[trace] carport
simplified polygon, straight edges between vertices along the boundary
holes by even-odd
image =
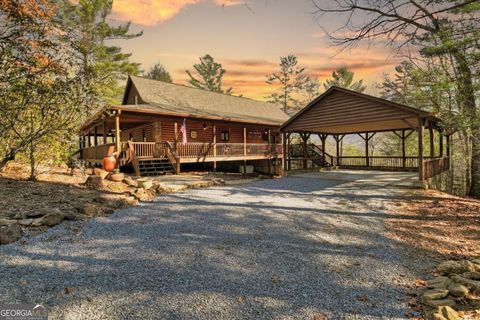
[[[435,114],[379,98],[338,87],[332,87],[310,103],[280,127],[283,138],[283,167],[285,171],[331,166],[348,169],[363,169],[418,171],[419,180],[423,181],[449,169],[449,136],[440,125],[441,121]],[[368,146],[370,141],[378,132],[394,132],[402,142],[401,156],[372,156]],[[340,144],[344,137],[350,134],[358,135],[365,141],[365,156],[342,156],[340,149]],[[418,154],[407,156],[406,139],[414,133],[418,140]],[[337,152],[333,155],[326,153],[326,140],[330,135],[334,138]],[[424,134],[427,128],[430,154],[424,155]],[[314,135],[318,135],[321,142],[319,146],[308,142]],[[295,143],[291,140],[294,134],[298,134],[300,138],[300,143]]]

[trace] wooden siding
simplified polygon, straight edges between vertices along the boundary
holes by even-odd
[[[295,131],[333,133],[365,132],[367,131],[396,129],[407,128],[415,126],[417,115],[407,110],[396,108],[368,98],[339,91],[333,91],[307,109],[284,127],[283,131]]]
[[[154,142],[153,125],[153,124],[145,124],[147,125],[142,125],[131,129],[123,130],[121,132],[121,140],[123,141],[127,141],[129,140],[137,142],[143,142],[143,136],[145,133],[145,141],[146,141]],[[132,139],[129,138],[132,137]]]

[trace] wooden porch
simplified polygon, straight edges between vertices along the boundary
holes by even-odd
[[[282,147],[280,144],[272,145],[268,144],[238,143],[185,143],[187,144],[164,142],[135,142],[129,141],[120,143],[120,152],[117,156],[117,160],[120,166],[131,165],[139,176],[138,167],[142,161],[151,160],[163,160],[167,159],[172,165],[176,172],[180,172],[180,164],[187,163],[212,163],[215,168],[216,162],[229,161],[266,160],[276,161],[282,158]],[[113,153],[117,150],[116,143],[105,144],[88,147],[81,150],[81,159],[91,164],[101,165],[105,156]]]

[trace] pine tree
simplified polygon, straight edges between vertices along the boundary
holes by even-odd
[[[123,89],[118,80],[124,80],[127,74],[139,74],[139,64],[130,61],[131,54],[123,53],[120,47],[106,44],[108,40],[117,39],[131,39],[141,36],[143,32],[137,33],[130,33],[130,23],[121,24],[113,26],[106,21],[112,9],[112,0],[81,0],[77,1],[59,0],[60,14],[64,25],[74,37],[72,45],[75,49],[78,64],[84,73],[83,90],[90,96],[85,105],[87,114],[91,114],[99,107],[107,103],[118,103]]]
[[[166,82],[171,83],[172,79],[169,73],[161,63],[156,63],[144,76],[149,79]]]
[[[280,86],[277,92],[273,93],[267,97],[270,102],[282,104],[285,112],[290,108],[291,108],[298,104],[298,99],[295,98],[295,94],[302,90],[307,79],[306,75],[304,75],[305,67],[298,67],[298,60],[296,56],[292,55],[289,55],[285,57],[280,57],[280,71],[267,76],[266,82],[271,85],[279,84]]]
[[[363,79],[353,83],[354,74],[353,72],[348,70],[349,69],[345,66],[338,68],[332,72],[332,79],[328,80],[324,83],[324,88],[327,89],[333,86],[337,86],[359,92],[365,92],[366,87],[363,83]]]
[[[208,54],[199,58],[201,63],[192,65],[196,72],[195,77],[190,71],[186,70],[187,75],[190,77],[189,84],[193,87],[209,91],[230,94],[232,93],[232,87],[225,90],[222,87],[222,79],[226,71],[220,63],[215,62],[213,57]]]

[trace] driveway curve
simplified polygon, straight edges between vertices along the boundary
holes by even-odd
[[[213,187],[160,196],[154,202],[118,211],[112,215],[83,222],[69,222],[28,240],[26,244],[14,244],[0,247],[0,301],[10,302],[41,303],[50,309],[50,319],[323,319],[403,319],[408,311],[406,286],[411,276],[400,247],[385,235],[385,219],[389,217],[388,202],[402,194],[402,181],[413,176],[407,173],[356,172],[343,171],[297,175],[280,179],[264,180],[240,186]]]

